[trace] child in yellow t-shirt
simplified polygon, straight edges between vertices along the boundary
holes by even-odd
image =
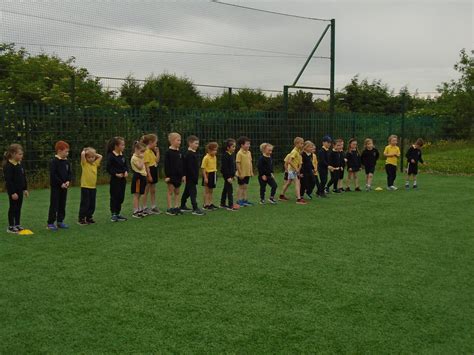
[[[156,184],[158,181],[158,163],[160,159],[160,154],[158,146],[157,148],[158,137],[154,134],[147,134],[142,137],[141,142],[145,144],[147,147],[144,154],[144,160],[145,166],[147,173],[147,182],[145,190],[145,194],[143,196],[143,201],[142,203],[144,207],[143,214],[151,215],[154,214],[160,214],[160,210],[157,208],[156,201]],[[147,200],[149,194],[150,196],[150,208],[147,207]]]
[[[238,198],[237,203],[242,207],[246,207],[254,204],[248,201],[248,186],[250,179],[254,174],[253,173],[252,156],[250,150],[250,138],[243,136],[237,140],[238,147],[240,148],[236,155],[237,179],[238,183],[237,198]]]
[[[388,144],[384,150],[384,155],[386,159],[385,169],[387,174],[387,190],[397,190],[397,188],[394,184],[396,177],[398,161],[398,157],[400,156],[400,149],[397,144],[398,144],[398,137],[395,135],[390,135],[388,139]]]
[[[81,195],[78,222],[79,225],[87,225],[96,223],[94,222],[93,215],[95,211],[96,201],[97,170],[102,160],[102,155],[98,154],[94,148],[88,147],[81,152],[81,166],[82,170],[81,181]]]
[[[206,147],[206,151],[207,153],[203,159],[201,165],[203,179],[202,180],[202,184],[205,188],[204,197],[204,209],[210,211],[216,210],[219,208],[213,204],[213,191],[216,187],[217,177],[217,157],[218,143],[214,142],[209,142]]]
[[[289,201],[285,194],[290,185],[294,182],[296,198],[297,199],[296,203],[302,205],[306,204],[305,200],[301,197],[300,190],[300,172],[302,164],[302,158],[301,154],[304,143],[304,139],[300,137],[296,137],[294,140],[294,146],[293,150],[289,153],[288,160],[284,162],[287,164],[288,174],[288,179],[285,183],[279,198],[280,201]]]

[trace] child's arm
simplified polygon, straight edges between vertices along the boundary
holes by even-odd
[[[101,161],[102,161],[103,157],[101,154],[96,154],[96,164],[99,165],[100,165]]]
[[[207,186],[208,182],[208,175],[205,168],[202,169],[202,173],[204,180],[204,182]]]
[[[81,153],[81,163],[85,163],[86,162],[85,153],[86,155],[86,151],[84,148]]]
[[[160,160],[160,151],[158,147],[157,146],[155,151],[156,157],[156,163],[158,164]]]

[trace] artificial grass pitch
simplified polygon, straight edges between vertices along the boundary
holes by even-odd
[[[102,353],[106,352],[253,353],[349,352],[354,353],[469,353],[473,351],[474,237],[473,211],[474,194],[473,177],[445,177],[424,174],[419,177],[419,190],[346,193],[300,206],[292,202],[244,208],[237,212],[219,210],[204,216],[155,216],[114,224],[109,221],[107,185],[98,188],[97,226],[76,226],[80,190],[74,187],[69,194],[66,220],[72,228],[55,233],[45,230],[49,190],[33,191],[24,206],[23,222],[36,233],[30,237],[0,233],[0,353]],[[7,200],[4,192],[0,201],[0,214],[6,223]],[[257,202],[258,182],[251,181],[251,200]],[[159,207],[165,200],[164,184],[159,182]],[[123,209],[130,215],[132,197],[128,195]],[[384,186],[384,174],[377,173],[375,186]],[[218,184],[215,197],[220,195],[222,184]]]

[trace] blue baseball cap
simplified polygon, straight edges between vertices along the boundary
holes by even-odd
[[[322,138],[322,142],[327,142],[331,143],[332,142],[332,138],[328,135],[327,135]]]

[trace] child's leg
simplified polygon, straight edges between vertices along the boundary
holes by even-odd
[[[271,188],[270,198],[274,198],[277,190],[277,184],[274,178],[269,178],[269,181],[267,181],[267,184],[269,184]]]
[[[53,187],[51,187],[50,194],[50,203],[48,217],[48,224],[54,224],[57,218],[58,205],[59,201],[59,188]]]
[[[119,215],[121,211],[121,208],[125,198],[126,180],[127,179],[120,179],[119,182],[116,201],[117,202],[116,209],[116,213]]]
[[[173,192],[174,194],[174,206],[175,208],[179,208],[179,200],[180,192],[180,188],[178,187],[179,188],[175,188]]]
[[[214,190],[213,188],[209,188],[208,191],[208,201],[209,205],[213,204],[213,190]]]
[[[243,198],[246,202],[248,199],[248,184],[244,184],[243,187]]]
[[[355,184],[355,188],[360,188],[359,183],[358,173],[356,172],[354,172],[353,175],[354,182]]]
[[[15,217],[16,201],[12,199],[10,194],[8,195],[9,199],[9,203],[8,218],[9,227],[14,227],[15,225]],[[49,225],[49,220],[48,223]]]
[[[190,184],[188,183],[186,183],[185,186],[183,193],[181,197],[181,202],[180,207],[182,208],[186,207],[186,203],[188,198],[190,195]]]
[[[139,211],[139,207],[140,195],[139,193],[134,193],[133,196],[133,212],[137,212]]]
[[[59,222],[60,223],[64,221],[66,213],[66,203],[68,190],[66,189],[60,189],[59,199],[58,203],[58,207],[57,222]]]
[[[90,192],[89,200],[90,200],[88,212],[86,218],[91,219],[92,219],[95,212],[96,206],[96,196],[97,190],[95,189],[91,189]]]
[[[86,218],[88,213],[90,203],[89,198],[88,189],[85,188],[81,188],[81,193],[80,206],[78,219],[80,221]]]
[[[209,205],[208,202],[208,188],[206,185],[204,188],[204,194],[203,198],[204,202],[203,201],[204,207],[207,207]]]
[[[150,198],[151,209],[156,208],[156,184],[147,184],[147,188],[149,188]],[[146,203],[145,204],[144,206],[146,206]],[[146,202],[146,198],[145,201]]]
[[[260,176],[258,179],[260,187],[260,200],[264,200],[265,198],[266,187],[268,179],[267,177],[267,181],[264,181]]]
[[[142,201],[141,203],[144,208],[146,208],[148,206],[147,203],[148,196],[150,192],[150,187],[152,186],[148,183],[147,183],[144,194],[143,194],[141,199]]]
[[[291,184],[292,182],[293,181],[289,179],[287,180],[286,180],[282,190],[282,193],[280,194],[285,195],[286,193],[286,192]]]
[[[300,193],[300,186],[301,188],[300,180],[301,179],[298,178],[294,179],[295,189],[296,198],[298,199],[302,198],[301,194]]]
[[[19,193],[18,199],[16,205],[15,222],[15,226],[20,226],[21,222],[20,223],[21,215],[21,211],[23,200],[23,192]]]
[[[172,207],[172,197],[174,190],[174,186],[170,183],[168,183],[167,186],[167,205],[168,209],[171,209]]]
[[[197,200],[197,189],[195,184],[191,183],[189,185],[188,193],[191,200],[191,202],[193,210],[197,210],[198,209]]]

